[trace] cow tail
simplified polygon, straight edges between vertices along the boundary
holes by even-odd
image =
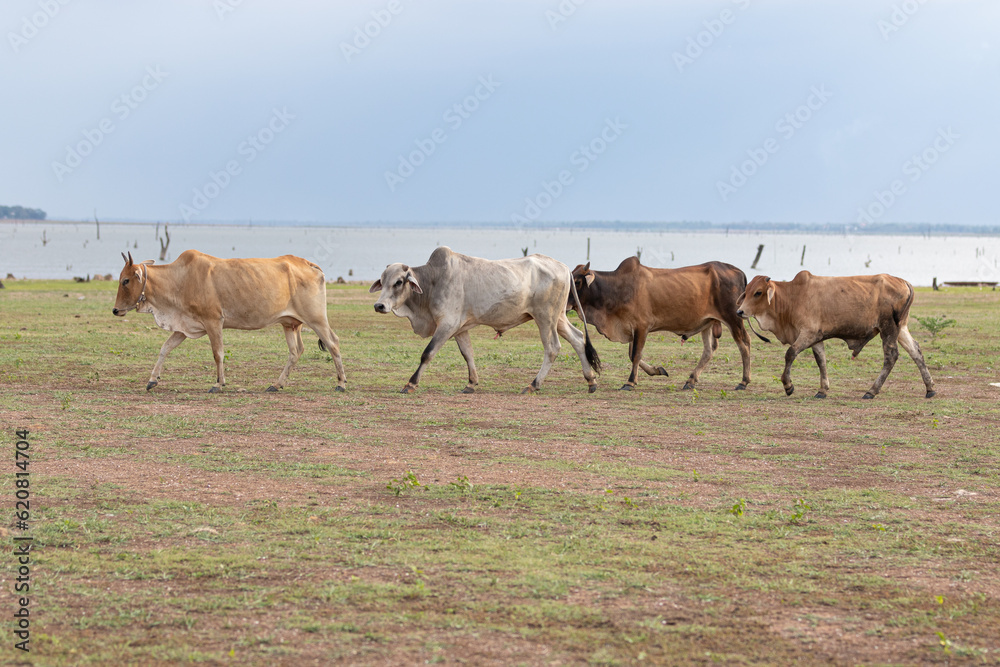
[[[908,314],[914,299],[914,291],[912,285],[907,281],[907,285],[909,292],[908,298],[904,307],[901,312],[893,308],[893,318],[897,326],[898,326],[904,314]]]
[[[601,373],[601,363],[598,354],[591,341],[589,335],[589,331],[583,307],[582,306],[575,286],[575,282],[572,273],[569,275],[570,281],[571,291],[573,295],[576,310],[584,326],[585,340],[585,355],[589,363],[596,373]]]

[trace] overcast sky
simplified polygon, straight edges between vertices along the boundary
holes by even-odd
[[[996,194],[1000,145],[1000,3],[995,0],[473,0],[361,0],[326,2],[243,0],[100,1],[7,0],[1,19],[0,78],[5,95],[0,143],[0,204],[44,208],[52,219],[88,219],[96,208],[101,220],[367,222],[681,221],[880,222],[1000,224]]]

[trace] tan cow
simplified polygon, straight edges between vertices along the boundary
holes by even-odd
[[[463,255],[443,246],[434,250],[425,265],[413,267],[398,263],[389,265],[371,287],[369,292],[384,292],[373,306],[377,313],[389,313],[408,318],[414,332],[423,337],[432,337],[421,356],[420,365],[403,388],[402,393],[414,392],[423,371],[444,343],[453,337],[468,365],[469,381],[462,393],[473,393],[479,381],[468,331],[479,325],[490,326],[500,334],[532,319],[536,321],[544,349],[543,363],[536,377],[522,393],[538,391],[560,350],[559,336],[569,341],[581,362],[584,376],[592,393],[597,387],[595,371],[600,372],[600,361],[587,333],[575,328],[567,319],[565,305],[571,292],[575,293],[568,267],[557,260],[541,255],[532,255],[518,259],[489,260]]]
[[[820,371],[821,381],[817,398],[825,398],[829,388],[824,341],[833,338],[843,339],[856,357],[868,342],[877,335],[881,335],[884,357],[883,368],[872,386],[862,398],[871,399],[877,395],[898,358],[897,342],[905,349],[917,365],[926,388],[926,398],[934,397],[933,383],[918,345],[908,330],[908,317],[914,294],[912,286],[903,279],[885,274],[847,277],[823,277],[801,270],[791,282],[772,281],[769,277],[758,275],[749,282],[737,305],[740,317],[757,319],[761,327],[774,333],[780,342],[790,346],[785,355],[785,368],[781,378],[787,396],[795,391],[790,376],[791,365],[798,354],[811,347]]]
[[[186,339],[208,335],[217,368],[217,381],[209,391],[218,392],[225,384],[222,330],[226,328],[254,330],[277,324],[283,325],[289,352],[286,364],[277,380],[266,391],[276,391],[283,387],[291,369],[305,350],[300,331],[304,323],[318,334],[320,349],[329,351],[335,363],[338,377],[337,391],[345,391],[346,383],[338,341],[327,320],[325,277],[320,267],[299,257],[288,255],[272,259],[219,259],[194,250],[183,252],[172,264],[153,266],[153,259],[135,265],[129,252],[119,279],[119,286],[113,314],[122,317],[133,309],[143,313],[151,313],[158,327],[173,332],[162,347],[146,388],[150,390],[158,384],[165,359],[170,352]]]

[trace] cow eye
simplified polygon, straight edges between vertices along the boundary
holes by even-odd
[[[754,293],[754,297],[759,297],[762,295],[762,291],[759,291],[759,290]]]
[[[129,282],[129,278],[128,280],[127,278],[123,280],[122,284],[123,286],[127,286]]]
[[[398,279],[394,284],[394,287],[398,287],[402,285],[403,281],[402,279]]]

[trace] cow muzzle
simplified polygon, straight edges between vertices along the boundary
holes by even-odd
[[[379,313],[388,313],[389,311],[386,305],[380,302],[375,302],[374,307],[375,311]]]

